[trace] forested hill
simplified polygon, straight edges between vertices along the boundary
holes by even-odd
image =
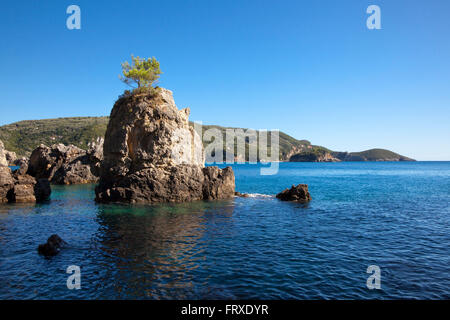
[[[30,120],[22,121],[6,125],[0,127],[0,138],[4,143],[7,150],[16,152],[20,156],[29,156],[36,147],[41,144],[50,145],[58,143],[68,144],[72,144],[84,149],[86,149],[89,142],[99,137],[103,137],[106,131],[109,117],[75,117],[71,118],[64,118],[37,120]],[[303,140],[297,140],[280,131],[280,155],[282,159],[286,159],[291,156],[290,152],[304,149],[311,145],[309,141]],[[226,127],[210,125],[204,125],[204,130],[214,127],[225,133]]]
[[[103,137],[106,131],[109,117],[72,117],[70,118],[64,118],[22,121],[2,126],[0,126],[0,140],[2,140],[7,150],[16,152],[18,156],[29,156],[34,149],[41,144],[52,145],[57,143],[72,144],[87,150],[88,143],[94,140],[98,137]],[[298,140],[280,131],[280,160],[285,161],[378,161],[382,160],[401,161],[413,160],[397,154],[389,150],[375,149],[359,152],[350,153],[344,152],[335,152],[321,146],[315,146],[306,140]],[[203,125],[204,130],[214,127],[219,129],[224,134],[227,128],[213,125]]]

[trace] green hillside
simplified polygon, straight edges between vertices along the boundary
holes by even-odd
[[[50,145],[57,143],[70,144],[86,149],[88,143],[97,137],[104,136],[109,117],[75,117],[73,118],[64,118],[37,120],[30,120],[22,121],[6,125],[0,127],[0,140],[2,140],[7,150],[16,152],[20,156],[29,156],[34,149],[41,144]]]
[[[105,134],[109,117],[76,117],[72,118],[63,118],[39,120],[32,120],[22,121],[6,125],[0,127],[0,138],[4,143],[7,150],[16,152],[20,156],[29,156],[34,149],[41,144],[50,145],[58,143],[68,144],[72,144],[84,149],[86,149],[89,142]],[[280,158],[284,160],[288,158],[293,150],[300,150],[311,144],[306,140],[298,140],[280,131]],[[218,128],[224,136],[226,127],[210,125],[204,125],[203,130],[213,128]],[[249,146],[246,142],[246,150]]]
[[[64,118],[37,120],[30,120],[22,121],[6,125],[0,127],[0,140],[2,140],[7,150],[16,152],[18,156],[29,156],[34,149],[41,144],[50,145],[58,143],[68,144],[72,144],[84,149],[86,149],[89,142],[93,141],[98,137],[103,137],[106,131],[109,117],[74,117],[72,118]],[[400,161],[411,161],[411,159],[388,150],[380,149],[373,149],[361,152],[338,152],[332,151],[324,147],[312,145],[308,140],[298,140],[280,131],[279,135],[280,151],[280,161],[328,161],[332,160],[343,161],[379,161],[383,160]],[[229,128],[213,125],[203,125],[203,131],[212,128],[218,128],[222,133],[225,145],[225,131]],[[246,139],[246,153],[248,156],[248,144]],[[270,134],[268,140],[270,145]]]
[[[365,151],[359,152],[355,152],[347,153],[347,155],[343,157],[339,156],[339,154],[346,154],[344,153],[331,153],[334,155],[344,161],[377,161],[381,160],[390,161],[388,160],[397,161],[413,161],[413,159],[403,156],[389,150],[383,149],[371,149]]]

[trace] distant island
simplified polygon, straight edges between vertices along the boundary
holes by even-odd
[[[110,118],[106,117],[76,117],[38,120],[26,120],[6,125],[0,126],[0,138],[4,143],[7,150],[15,152],[19,156],[29,157],[32,151],[41,144],[50,145],[61,143],[67,145],[72,144],[83,149],[87,149],[89,143],[95,140],[99,137],[104,137],[109,119]],[[310,141],[306,140],[298,140],[280,131],[279,137],[280,147],[280,161],[303,162],[327,162],[350,161],[415,161],[415,160],[388,150],[382,149],[374,149],[358,152],[344,152],[334,151],[322,146],[312,145]],[[203,125],[203,131],[213,127],[221,130],[225,136],[226,127],[214,125]]]

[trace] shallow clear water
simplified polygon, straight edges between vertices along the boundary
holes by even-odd
[[[98,205],[94,202],[94,186],[53,186],[52,201],[38,205],[0,205],[0,298],[7,299],[174,299],[235,299],[335,299],[450,298],[450,162],[383,163],[363,162],[359,163],[281,163],[279,174],[272,176],[259,176],[259,165],[235,165],[237,191],[262,195],[223,201],[148,206]],[[297,183],[308,183],[313,200],[307,205],[282,202],[269,196]],[[57,256],[47,259],[37,254],[36,247],[54,233],[59,234],[69,245]],[[370,290],[366,288],[367,267],[373,264],[381,267],[381,290]],[[68,265],[81,266],[81,290],[69,290],[66,286]]]

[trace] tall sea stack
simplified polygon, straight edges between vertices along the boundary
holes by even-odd
[[[229,167],[222,170],[217,167],[204,167],[205,160],[203,146],[200,137],[188,123],[189,109],[177,110],[171,91],[160,88],[151,93],[133,94],[119,98],[112,109],[104,143],[104,159],[101,166],[99,184],[96,189],[96,201],[103,202],[150,203],[165,202],[181,202],[199,200],[227,199],[234,196],[235,184],[233,169]]]

